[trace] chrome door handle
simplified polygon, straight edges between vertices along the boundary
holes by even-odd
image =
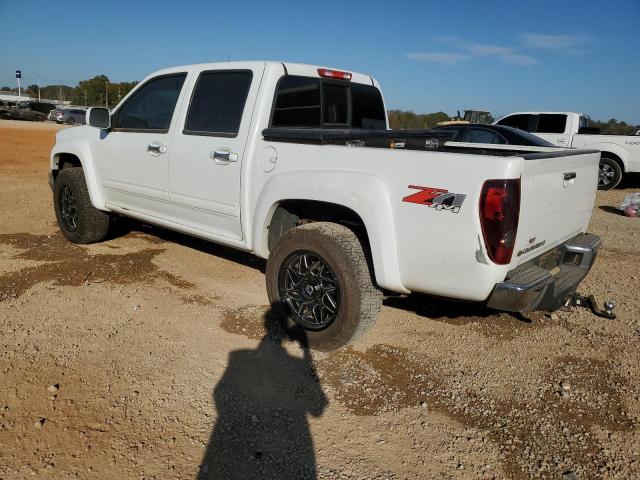
[[[227,148],[221,148],[221,149],[214,151],[210,153],[210,158],[215,160],[216,164],[222,165],[226,165],[232,162],[236,162],[238,159],[238,155],[232,152]]]
[[[148,145],[147,144],[146,151],[149,153],[153,155],[159,155],[167,152],[167,147],[163,145],[158,142],[155,142]]]

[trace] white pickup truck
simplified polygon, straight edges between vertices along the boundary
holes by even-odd
[[[488,304],[492,308],[510,311],[553,310],[567,302],[592,265],[601,239],[586,232],[594,203],[600,152],[592,150],[532,153],[481,146],[447,147],[434,131],[389,131],[384,102],[376,80],[367,75],[301,64],[273,62],[232,62],[182,66],[161,70],[147,77],[112,110],[93,108],[87,112],[87,125],[59,131],[50,158],[50,180],[57,219],[62,233],[73,243],[89,243],[104,240],[114,215],[127,216],[240,249],[267,259],[266,278],[269,301],[287,323],[304,327],[311,345],[328,351],[348,343],[373,323],[382,305],[383,290],[401,293],[419,292]]]
[[[598,185],[600,189],[606,190],[616,187],[621,181],[625,173],[634,172],[640,172],[640,139],[633,135],[610,135],[600,134],[598,129],[591,128],[589,117],[581,113],[567,112],[516,112],[497,120],[495,124],[513,127],[530,132],[560,147],[585,148],[601,150],[602,154],[599,169]]]

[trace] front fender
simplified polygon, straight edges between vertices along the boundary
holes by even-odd
[[[313,170],[307,171],[284,172],[270,178],[265,184],[255,201],[254,208],[255,213],[252,236],[254,242],[253,249],[256,254],[265,258],[269,256],[268,241],[268,227],[272,216],[279,203],[286,200],[306,200],[326,202],[344,206],[356,212],[364,222],[370,244],[376,280],[379,286],[396,292],[409,293],[402,283],[397,255],[396,232],[389,194],[383,181],[374,175],[354,172],[330,172]]]
[[[52,171],[58,169],[61,154],[72,154],[78,158],[83,168],[91,201],[95,208],[103,210],[107,210],[105,203],[104,196],[97,179],[97,173],[95,167],[93,154],[88,140],[80,138],[72,138],[65,140],[57,141],[51,152],[50,159],[50,167]]]

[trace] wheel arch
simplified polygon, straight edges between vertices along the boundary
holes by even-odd
[[[622,157],[621,157],[615,153],[609,151],[603,150],[601,150],[601,157],[609,158],[619,164],[624,174],[626,171],[626,167]]]
[[[107,210],[102,192],[98,182],[92,155],[89,147],[86,142],[70,141],[62,141],[55,144],[51,152],[50,161],[50,170],[54,180],[59,172],[64,168],[75,167],[81,167],[84,171],[91,202],[96,209]]]
[[[333,221],[352,228],[359,236],[371,255],[373,270],[377,282],[380,287],[398,292],[409,293],[402,283],[399,269],[394,220],[388,193],[383,181],[373,175],[350,172],[329,173],[325,172],[289,172],[270,179],[265,185],[255,204],[255,214],[252,235],[254,253],[264,258],[269,256],[270,248],[269,241],[274,242],[273,228],[278,230],[276,237],[291,227],[293,222],[301,219],[309,221]]]

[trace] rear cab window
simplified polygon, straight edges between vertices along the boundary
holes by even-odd
[[[270,126],[290,128],[342,128],[365,129],[387,129],[386,115],[381,94],[377,87],[345,81],[290,75],[280,78],[276,92]]]

